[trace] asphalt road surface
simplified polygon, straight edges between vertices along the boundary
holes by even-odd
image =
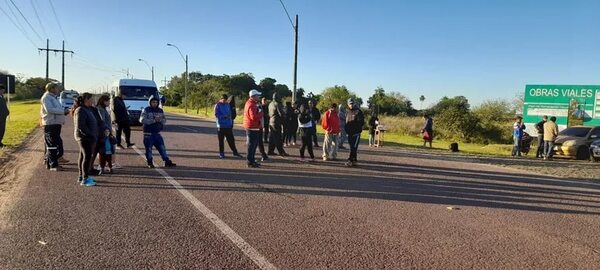
[[[70,123],[63,128],[66,156],[71,162],[63,172],[48,172],[42,165],[42,138],[39,130],[29,139],[28,144],[5,169],[4,177],[14,177],[13,188],[5,198],[0,211],[0,269],[600,269],[600,183],[564,180],[529,174],[516,170],[441,158],[433,153],[410,153],[393,148],[370,148],[362,144],[359,150],[359,166],[351,169],[343,166],[348,151],[341,151],[339,161],[298,163],[298,147],[285,148],[292,157],[273,157],[259,169],[247,168],[245,160],[232,158],[230,150],[226,159],[218,159],[216,129],[212,122],[172,115],[164,134],[169,154],[178,167],[147,169],[143,158],[142,135],[138,127],[131,135],[138,148],[121,150],[116,158],[123,167],[114,174],[97,176],[98,186],[87,188],[77,184],[76,158],[78,153]],[[236,145],[245,156],[245,138],[242,130],[236,130]],[[156,152],[154,162],[163,165]]]

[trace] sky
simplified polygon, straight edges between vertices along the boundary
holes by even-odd
[[[424,108],[446,96],[465,95],[473,105],[492,99],[512,99],[524,90],[526,84],[575,84],[600,85],[600,1],[524,0],[397,0],[393,1],[375,0],[282,0],[291,16],[299,15],[298,86],[309,92],[319,93],[329,86],[344,85],[366,100],[378,86],[389,92],[399,92],[411,99],[416,108],[420,107],[419,96],[425,95]],[[279,0],[174,0],[170,1],[114,0],[0,0],[0,69],[24,77],[45,77],[45,54],[38,51],[49,37],[51,48],[60,49],[65,39],[66,49],[75,51],[74,56],[66,55],[66,88],[82,91],[102,91],[124,76],[127,68],[134,78],[150,79],[150,68],[138,60],[142,58],[155,68],[155,79],[158,85],[185,70],[184,61],[175,48],[166,46],[170,42],[189,56],[189,70],[213,74],[253,73],[257,83],[266,76],[293,87],[294,33],[293,28]],[[61,54],[50,53],[50,77],[61,80]],[[31,26],[19,15],[19,9]]]

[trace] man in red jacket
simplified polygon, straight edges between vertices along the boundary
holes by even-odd
[[[264,116],[263,110],[259,103],[261,92],[254,89],[249,92],[249,98],[245,104],[244,110],[244,114],[243,127],[246,129],[248,145],[247,146],[247,166],[252,168],[256,168],[260,167],[260,164],[256,162],[255,155],[256,149],[258,145],[260,139],[261,120]]]
[[[325,113],[322,119],[322,127],[325,132],[325,138],[323,144],[323,161],[334,160],[337,158],[337,154],[339,145],[338,144],[339,133],[341,132],[340,125],[340,121],[337,110],[337,104],[333,103],[330,107]]]

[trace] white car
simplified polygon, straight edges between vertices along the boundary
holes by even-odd
[[[60,93],[59,100],[60,104],[66,109],[71,109],[71,108],[73,105],[75,100],[79,95],[80,94],[76,91],[72,90],[65,90]]]

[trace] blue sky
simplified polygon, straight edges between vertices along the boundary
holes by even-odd
[[[475,105],[486,99],[504,98],[511,99],[525,88],[525,84],[600,84],[600,1],[508,0],[371,1],[357,0],[336,1],[316,0],[286,0],[286,5],[290,14],[300,16],[298,86],[317,93],[329,86],[344,85],[366,99],[378,86],[407,95],[418,109],[418,96],[426,95],[426,105],[436,102],[443,96],[465,95]],[[217,74],[253,73],[258,83],[263,77],[271,77],[292,87],[293,45],[293,29],[278,0],[148,1],[85,0],[77,1],[53,0],[68,48],[77,52],[75,57],[66,57],[66,87],[86,91],[101,90],[123,75],[119,70],[128,69],[137,78],[150,78],[150,70],[137,58],[143,58],[156,67],[156,82],[183,72],[184,64],[176,49],[167,47],[166,43],[176,44],[184,54],[189,54],[190,71]],[[34,44],[26,39],[4,14],[0,12],[0,24],[4,38],[0,45],[0,69],[28,77],[45,75],[45,55],[39,54],[36,48],[46,46],[21,18],[9,0],[0,1],[0,7],[12,17],[12,9]],[[50,37],[51,47],[60,48],[63,37],[47,0],[13,0],[42,38]],[[51,54],[50,77],[60,79],[60,56]],[[40,20],[35,15],[32,2],[36,7]]]

